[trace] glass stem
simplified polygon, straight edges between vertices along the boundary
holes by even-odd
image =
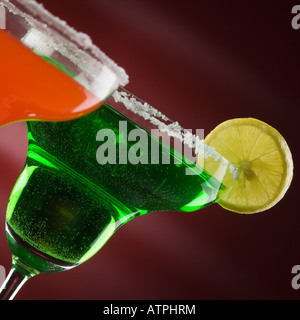
[[[13,300],[15,296],[24,284],[32,275],[25,271],[20,268],[15,268],[17,267],[13,266],[5,281],[0,289],[0,300]]]

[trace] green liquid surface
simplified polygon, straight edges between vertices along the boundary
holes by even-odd
[[[119,130],[119,121],[126,121],[128,132],[140,127],[108,105],[104,105],[96,111],[82,118],[73,121],[56,123],[44,122],[27,122],[29,143],[26,165],[11,195],[7,212],[7,224],[10,231],[14,236],[8,236],[9,241],[13,254],[40,272],[52,272],[59,271],[42,262],[30,253],[34,251],[46,256],[71,265],[76,265],[85,261],[97,252],[119,227],[136,216],[155,211],[195,211],[214,202],[221,184],[198,167],[184,160],[178,163],[180,155],[168,146],[147,132],[148,146],[148,164],[142,164],[119,164],[121,153],[130,150],[137,141],[128,142]],[[108,128],[114,131],[116,138],[116,164],[100,164],[95,156],[102,142],[97,141],[96,137],[99,130]],[[170,156],[170,164],[151,164],[151,147],[153,141],[159,144],[160,160],[165,155]],[[186,175],[187,167],[194,171],[194,175]]]

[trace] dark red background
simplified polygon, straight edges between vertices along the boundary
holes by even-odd
[[[130,76],[130,83],[127,88],[188,129],[204,128],[207,133],[224,120],[237,117],[255,117],[268,123],[279,130],[289,143],[294,158],[295,170],[294,180],[286,196],[277,206],[265,213],[247,216],[230,213],[215,205],[196,213],[154,213],[133,220],[118,231],[95,257],[71,271],[50,275],[40,275],[28,282],[16,298],[21,299],[296,299],[300,298],[300,292],[292,289],[291,285],[293,265],[300,264],[300,223],[298,199],[299,175],[298,167],[299,159],[299,88],[300,32],[291,28],[291,11],[295,1],[249,1],[115,0],[42,0],[46,7],[78,29],[91,35],[95,43],[120,65],[124,67]],[[12,188],[22,169],[26,156],[27,141],[25,123],[6,126],[0,130],[0,222],[2,230],[0,234],[0,263],[9,271],[11,260],[4,230],[6,205]]]

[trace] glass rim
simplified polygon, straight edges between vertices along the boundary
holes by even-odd
[[[73,54],[90,63],[95,70],[100,72],[103,67],[103,65],[113,72],[117,77],[120,85],[124,86],[129,82],[129,78],[124,69],[118,65],[102,51],[99,47],[95,45],[87,34],[76,31],[73,27],[69,26],[66,22],[55,16],[43,7],[45,6],[33,0],[0,0],[0,5],[7,9],[11,13],[21,17],[32,27],[33,27],[49,36],[57,50],[62,50],[63,46],[72,50]]]
[[[139,126],[165,142],[170,143],[173,148],[181,153],[188,152],[184,155],[202,168],[202,163],[198,163],[197,158],[200,156],[202,160],[210,158],[219,163],[223,168],[227,168],[234,179],[237,179],[238,174],[237,167],[216,151],[215,148],[207,145],[204,140],[204,129],[198,129],[195,134],[189,129],[184,129],[176,120],[175,122],[166,116],[161,112],[120,85],[117,91],[116,90],[108,101],[110,106],[123,114]],[[211,175],[215,176],[223,173],[210,172]],[[166,140],[163,139],[167,136]]]

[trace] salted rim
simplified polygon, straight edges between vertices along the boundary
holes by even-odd
[[[93,58],[101,62],[116,74],[119,80],[120,85],[125,86],[129,81],[129,77],[124,69],[118,65],[93,43],[91,39],[87,34],[77,31],[63,20],[55,16],[43,7],[45,6],[33,0],[0,0],[1,3],[11,12],[21,16],[32,25],[39,27],[44,31],[51,34],[56,34],[64,38],[65,42],[72,43],[76,46],[78,50],[85,50]],[[23,12],[14,5],[14,3],[22,5],[31,15]],[[35,17],[39,18],[42,22],[38,21]]]
[[[229,163],[229,161],[216,151],[214,147],[211,147],[205,144],[204,140],[184,129],[178,122],[174,122],[162,113],[147,103],[140,100],[124,88],[121,87],[114,92],[112,96],[117,103],[121,103],[130,111],[140,116],[145,120],[148,121],[155,126],[162,132],[166,132],[169,136],[177,139],[181,142],[185,144],[190,148],[194,149],[196,154],[200,154],[205,159],[212,157],[215,161],[220,161],[222,165],[227,166],[234,180],[238,179],[238,168],[233,164]]]

